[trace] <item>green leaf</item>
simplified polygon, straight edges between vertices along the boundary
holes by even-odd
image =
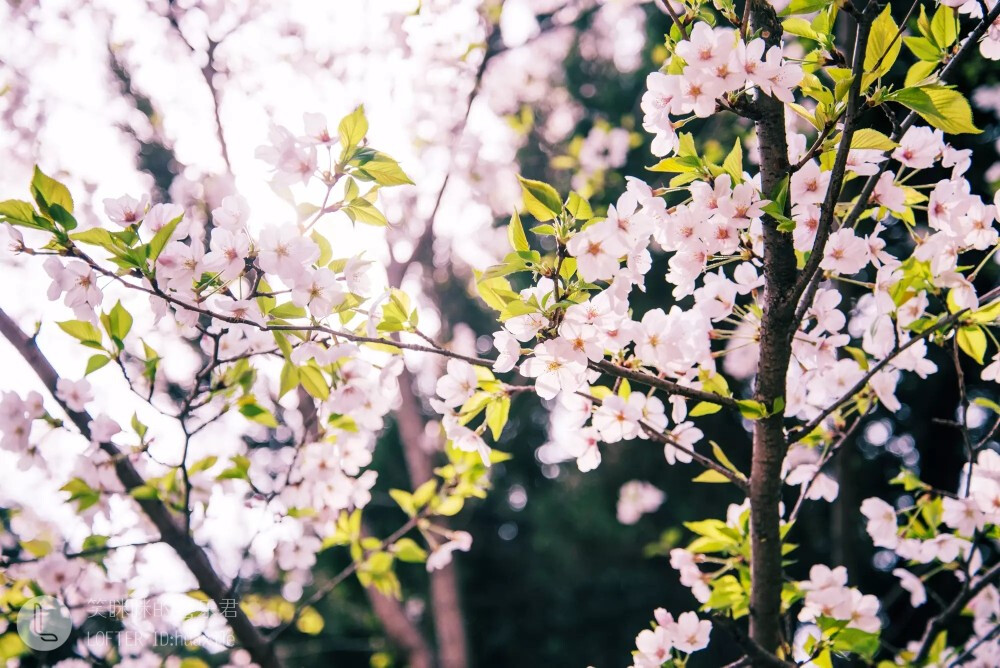
[[[87,482],[80,478],[73,478],[59,489],[70,494],[69,502],[77,501],[78,505],[78,511],[84,510],[96,504],[100,499],[100,493],[96,490],[92,489]]]
[[[320,255],[316,262],[317,265],[322,267],[328,264],[331,260],[333,256],[331,246],[328,240],[322,235],[318,231],[314,230],[310,235],[310,237],[316,244],[320,251]]]
[[[99,348],[103,337],[100,332],[94,325],[89,322],[77,320],[70,321],[58,322],[57,325],[66,333],[84,343],[96,343]]]
[[[904,37],[903,41],[910,50],[919,60],[929,62],[936,64],[941,60],[942,53],[940,48],[938,47],[928,39],[921,37]]]
[[[790,181],[788,176],[785,176],[779,183],[775,185],[768,197],[770,201],[769,206],[773,207],[777,214],[781,215],[786,210],[788,197],[789,185]]]
[[[359,153],[364,157],[358,158],[358,171],[354,173],[360,177],[373,181],[382,186],[387,187],[405,185],[413,185],[412,181],[402,169],[396,160],[384,153],[367,149]]]
[[[119,300],[109,313],[107,318],[106,327],[109,335],[119,344],[124,341],[127,335],[130,331],[133,323],[133,319],[131,315],[123,306]]]
[[[866,89],[871,82],[879,78],[889,70],[897,59],[902,43],[898,36],[899,29],[891,15],[891,5],[887,5],[884,10],[873,22],[866,50],[864,64],[864,76],[862,84],[862,88]]]
[[[896,148],[898,144],[879,131],[867,128],[856,130],[853,136],[851,144],[851,149],[873,149],[883,151],[888,151]]]
[[[221,472],[216,478],[220,480],[233,479],[242,479],[249,480],[249,476],[248,472],[250,467],[250,463],[249,459],[241,455],[236,455],[230,458],[233,466]]]
[[[978,324],[987,324],[995,322],[1000,316],[1000,299],[981,307],[969,314],[969,320]]]
[[[349,204],[342,209],[345,213],[352,221],[375,226],[388,226],[388,222],[382,213],[370,202],[360,197],[355,199]]]
[[[292,363],[286,361],[282,368],[280,376],[280,386],[278,398],[280,398],[296,387],[300,382],[300,378],[298,370]]]
[[[655,165],[647,168],[648,171],[672,173],[696,173],[702,168],[702,161],[696,156],[678,156],[663,159]]]
[[[508,225],[507,231],[508,235],[508,239],[514,251],[529,251],[530,247],[518,214],[515,210]]]
[[[49,231],[53,229],[50,223],[37,215],[33,206],[28,202],[17,200],[7,200],[0,203],[0,220],[16,225]]]
[[[879,638],[878,634],[867,633],[858,629],[850,628],[846,628],[836,633],[833,646],[834,651],[843,653],[856,654],[869,660],[873,657],[879,648]]]
[[[404,562],[415,563],[421,563],[426,561],[428,553],[411,538],[400,538],[391,548],[397,559]]]
[[[727,483],[732,482],[726,476],[712,469],[708,469],[703,472],[693,479],[692,482],[703,483]]]
[[[743,417],[752,420],[758,420],[769,416],[766,405],[761,402],[753,400],[737,400],[738,409]]]
[[[917,86],[926,81],[930,78],[937,67],[937,62],[918,61],[911,66],[907,72],[904,83],[905,87]]]
[[[421,508],[429,502],[437,490],[437,480],[432,478],[419,486],[413,493],[413,503],[417,508]]]
[[[464,499],[459,496],[450,496],[441,502],[435,509],[436,514],[446,516],[452,516],[460,512],[464,505]]]
[[[718,412],[722,409],[721,405],[709,402],[703,401],[697,404],[689,411],[688,415],[691,417],[697,417],[714,414]]]
[[[886,97],[913,110],[934,127],[950,134],[960,134],[965,133],[976,134],[981,132],[972,122],[971,108],[963,95],[955,90],[935,85],[918,87],[904,88]]]
[[[734,147],[725,160],[723,164],[723,170],[731,176],[734,184],[742,182],[743,174],[743,154],[739,138],[737,138]]]
[[[134,498],[138,500],[153,500],[158,498],[159,494],[157,489],[149,485],[140,485],[129,490],[129,494]]]
[[[355,109],[352,113],[344,117],[341,121],[338,128],[338,134],[342,149],[341,161],[345,161],[352,153],[356,147],[364,138],[368,130],[368,123],[364,111],[363,104]]]
[[[486,422],[491,431],[494,441],[498,441],[508,418],[511,402],[510,397],[505,394],[500,397],[495,399],[488,404],[486,408]]]
[[[594,216],[593,211],[587,199],[575,192],[571,192],[566,202],[566,208],[573,217],[578,220],[588,220]],[[537,228],[535,230],[537,234]]]
[[[954,11],[948,6],[941,4],[936,11],[931,21],[931,34],[936,45],[944,49],[948,49],[956,40],[958,36],[957,27]]]
[[[267,409],[257,404],[251,395],[240,400],[239,412],[250,420],[271,428],[276,428],[278,425],[277,421],[273,414]]]
[[[105,366],[111,359],[106,355],[100,354],[95,354],[88,359],[87,365],[85,371],[85,376]]]
[[[116,240],[107,229],[95,227],[76,233],[70,235],[70,239],[77,242],[98,246],[116,254],[120,254],[123,249],[119,244],[116,244]]]
[[[780,16],[787,16],[795,14],[810,14],[828,6],[829,2],[825,0],[793,0],[784,10],[780,12]]]
[[[747,594],[741,583],[735,576],[727,574],[720,577],[712,583],[712,590],[709,598],[705,604],[706,608],[714,610],[726,610],[739,607],[745,603]]]
[[[50,542],[42,539],[36,539],[34,540],[21,541],[21,546],[34,556],[40,558],[52,552],[52,546]]]
[[[218,457],[214,455],[210,455],[197,461],[188,467],[189,474],[193,475],[205,471],[209,469],[218,461]]]
[[[967,326],[959,329],[957,335],[957,342],[959,346],[967,355],[976,360],[979,365],[983,363],[987,348],[987,338],[981,327],[977,326]]]
[[[286,302],[277,305],[268,312],[269,317],[281,319],[291,319],[305,317],[306,313],[304,308],[297,306],[291,302]]]
[[[816,41],[820,41],[821,37],[812,26],[810,22],[805,19],[799,18],[790,18],[783,21],[782,25],[785,32],[804,37]]]
[[[329,387],[323,374],[317,367],[310,363],[299,368],[299,379],[302,386],[311,396],[323,400],[329,398]]]
[[[61,183],[44,174],[36,165],[31,185],[31,192],[40,210],[54,219],[68,229],[76,228],[76,222],[72,218],[74,206],[69,190]]]
[[[513,291],[509,282],[504,277],[497,277],[477,280],[476,285],[477,291],[485,303],[496,311],[503,311],[511,300],[520,300],[519,294]]]
[[[179,668],[210,668],[209,664],[207,664],[204,660],[194,657],[188,657],[183,659],[180,663]]]
[[[155,262],[162,250],[170,240],[179,223],[183,218],[183,214],[169,222],[160,229],[146,247],[146,256],[151,262]]]
[[[549,184],[539,181],[531,180],[518,176],[521,185],[525,209],[539,221],[544,222],[553,219],[562,212],[561,198],[556,190]]]
[[[972,400],[972,403],[989,409],[998,414],[1000,414],[1000,404],[987,398],[983,397],[977,397]]]
[[[389,495],[406,514],[411,517],[416,516],[416,507],[411,494],[403,490],[397,489],[389,489]]]
[[[715,457],[722,466],[742,477],[742,474],[726,455],[719,445],[713,441],[710,442]]]

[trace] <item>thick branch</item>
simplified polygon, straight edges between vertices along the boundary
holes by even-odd
[[[755,645],[770,654],[775,654],[781,644],[781,609],[782,565],[779,506],[781,485],[780,471],[786,448],[783,430],[783,411],[776,411],[773,415],[755,422],[754,426],[749,498],[751,506],[751,569],[750,636]],[[763,218],[765,294],[754,399],[772,408],[776,400],[784,397],[786,376],[791,352],[791,330],[793,310],[786,307],[795,284],[796,262],[791,235],[779,231],[777,223],[771,216]],[[766,193],[773,192],[789,170],[784,105],[772,97],[758,93],[756,102],[762,116],[756,123],[760,157],[762,190]],[[751,28],[759,31],[769,47],[780,43],[782,27],[773,7],[764,0],[749,0]],[[754,667],[773,665],[759,655],[749,655]]]
[[[795,668],[796,664],[784,660],[763,648],[745,633],[733,619],[719,615],[713,615],[712,620],[727,630],[746,653],[746,658],[752,661],[752,665],[767,668]]]
[[[407,664],[411,668],[434,668],[433,656],[426,640],[417,627],[406,615],[402,605],[396,598],[383,594],[372,587],[366,587],[365,592],[374,611],[391,641],[405,653]]]
[[[199,587],[219,608],[230,610],[234,595],[215,570],[206,553],[183,528],[177,519],[159,499],[144,499],[136,501],[160,533],[161,540],[171,546],[197,580]],[[89,439],[91,416],[85,412],[77,412],[70,409],[56,394],[58,374],[36,345],[4,311],[0,309],[0,332],[14,347],[31,367],[82,435]],[[227,619],[237,639],[262,668],[277,668],[280,664],[270,643],[250,620],[238,604],[232,612],[234,616]],[[111,442],[102,442],[99,447],[114,461],[117,476],[127,492],[147,484],[127,456]]]

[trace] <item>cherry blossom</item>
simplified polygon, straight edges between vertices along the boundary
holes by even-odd
[[[85,378],[77,381],[71,381],[64,378],[59,378],[57,385],[57,396],[62,401],[72,410],[79,412],[84,411],[88,403],[94,399],[91,385]]]
[[[616,512],[618,521],[624,524],[635,524],[643,514],[655,512],[661,506],[665,499],[665,493],[648,482],[633,480],[624,484],[620,489]]]
[[[260,235],[257,261],[262,270],[283,279],[295,280],[304,272],[304,266],[313,263],[319,256],[319,249],[313,241],[300,235],[298,229],[292,225],[286,225],[281,227],[271,226],[264,228]]]
[[[533,355],[520,365],[520,372],[524,377],[535,378],[535,389],[539,396],[546,399],[552,399],[561,392],[574,392],[584,384],[586,367],[575,356],[572,344],[564,339],[557,339],[551,341],[540,343],[534,348]]]
[[[123,195],[117,199],[109,198],[103,201],[105,213],[111,221],[123,227],[127,227],[141,221],[149,205],[148,196],[143,195],[139,200],[127,195]]]
[[[447,365],[447,374],[437,380],[436,391],[446,407],[459,407],[472,397],[478,385],[478,379],[472,365],[464,360],[450,359]]]

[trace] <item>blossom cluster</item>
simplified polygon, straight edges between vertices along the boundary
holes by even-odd
[[[729,28],[713,28],[703,21],[694,24],[688,37],[677,43],[673,53],[679,73],[656,72],[649,75],[647,82],[648,92],[643,96],[644,128],[655,135],[652,147],[653,155],[664,156],[672,153],[679,147],[673,116],[692,114],[703,118],[713,115],[717,109],[719,97],[754,87],[785,102],[793,101],[792,91],[802,79],[802,67],[784,59],[781,45],[768,48],[761,37],[745,43],[736,30]]]
[[[654,612],[655,621],[652,625],[652,629],[646,629],[640,632],[636,638],[636,650],[633,654],[633,668],[657,668],[672,659],[675,652],[685,655],[699,651],[707,647],[712,629],[711,621],[700,619],[695,612],[684,612],[675,620],[671,614],[662,608],[657,608]]]
[[[992,531],[1000,519],[1000,456],[994,450],[984,450],[961,475],[969,483],[956,495],[931,489],[914,478],[900,477],[901,482],[908,488],[923,490],[914,505],[899,510],[878,497],[866,498],[860,509],[866,520],[866,529],[875,546],[891,553],[903,563],[891,572],[899,579],[900,587],[908,593],[910,605],[917,609],[928,602],[928,584],[931,579],[945,577],[949,574],[965,586],[979,587],[978,591],[964,607],[973,617],[972,632],[961,645],[953,641],[938,660],[955,660],[965,649],[982,665],[991,665],[1000,660],[1000,645],[992,640],[992,633],[1000,619],[1000,590],[989,581],[981,582],[986,573],[984,552],[976,537]],[[906,650],[912,653],[919,650],[919,643],[914,642]]]
[[[52,281],[47,295],[71,308],[78,319],[59,324],[64,333],[96,352],[86,364],[88,377],[115,359],[132,391],[155,408],[173,391],[183,395],[178,405],[162,413],[180,421],[187,443],[181,452],[168,445],[177,439],[166,421],[145,425],[135,416],[127,427],[106,413],[89,378],[59,378],[54,396],[68,411],[88,418],[89,445],[70,454],[38,434],[40,424],[59,431],[63,424],[48,414],[39,393],[5,392],[0,399],[0,447],[17,455],[22,468],[46,469],[58,458],[65,491],[89,534],[105,534],[101,540],[157,542],[157,529],[137,511],[134,501],[154,499],[184,509],[191,532],[210,544],[220,521],[255,527],[242,556],[263,576],[283,583],[285,597],[296,601],[309,581],[319,552],[332,545],[357,544],[359,577],[390,594],[399,588],[398,580],[381,565],[385,557],[427,562],[428,570],[447,565],[454,550],[469,550],[471,536],[421,524],[431,555],[414,543],[360,546],[359,511],[368,504],[378,473],[370,469],[377,436],[399,393],[396,379],[403,367],[401,356],[363,347],[364,340],[376,341],[393,315],[408,319],[397,294],[378,288],[372,262],[361,256],[334,258],[330,242],[314,227],[320,218],[341,211],[357,223],[383,224],[375,204],[378,188],[408,181],[394,160],[366,146],[364,112],[357,110],[331,135],[322,116],[306,115],[306,135],[298,138],[282,128],[272,131],[273,144],[259,153],[273,165],[277,183],[294,179],[326,189],[326,200],[307,221],[256,227],[246,200],[237,195],[225,197],[207,222],[179,206],[126,195],[103,202],[108,224],[77,231],[68,190],[37,170],[34,183],[40,208],[59,199],[63,216],[31,225],[26,235],[11,227],[18,249],[27,250],[46,235],[65,252],[48,256],[44,266]],[[78,550],[78,538],[64,537],[26,512],[12,527],[22,545],[47,545],[40,557],[11,568],[43,591],[66,600],[107,600],[141,569],[141,549],[119,551],[112,579],[95,564],[49,552],[60,545],[67,554]],[[187,338],[200,356],[200,372],[178,377],[152,346],[166,330]],[[115,471],[118,457],[124,457],[147,484],[127,491]],[[153,313],[140,324],[124,305],[130,291],[146,297]],[[221,428],[270,446],[232,449],[231,440],[217,438]],[[482,482],[463,466],[465,493],[482,494]],[[429,518],[441,502],[435,486],[421,501]],[[327,151],[336,173],[317,168],[316,151]],[[236,510],[220,500],[220,489],[244,500]],[[32,208],[29,203],[16,203],[16,214]],[[293,332],[288,321],[298,321],[304,329]],[[235,574],[247,564],[229,563]]]

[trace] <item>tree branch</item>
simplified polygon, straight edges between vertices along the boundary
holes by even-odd
[[[640,383],[646,386],[662,390],[669,394],[716,404],[735,410],[739,410],[739,405],[735,399],[698,389],[689,387],[640,371],[621,366],[606,360],[589,363],[590,368],[614,377],[621,378]]]
[[[234,596],[215,570],[206,552],[178,522],[176,518],[159,499],[135,499],[143,511],[160,532],[161,540],[171,546],[196,579],[200,589],[221,609],[230,610],[228,603]],[[57,395],[58,374],[36,345],[4,311],[0,308],[0,333],[8,340],[34,371],[82,435],[89,439],[91,435],[89,425],[92,419],[88,413],[72,411]],[[280,666],[272,645],[250,620],[240,606],[236,605],[233,617],[226,617],[237,639],[262,668],[276,668]],[[144,486],[146,482],[136,469],[127,455],[111,442],[103,442],[98,445],[114,462],[116,473],[126,492]]]
[[[751,547],[750,638],[767,653],[774,654],[781,645],[781,591],[783,578],[779,505],[782,482],[780,472],[786,449],[782,410],[754,422],[749,496],[751,509]],[[787,308],[795,283],[796,259],[791,235],[780,231],[776,220],[768,215],[763,218],[765,292],[754,398],[769,407],[784,396],[787,371],[791,354],[792,308]],[[756,123],[761,171],[761,186],[764,193],[773,193],[789,171],[784,103],[759,91],[755,103],[762,115]],[[750,0],[750,29],[760,33],[768,48],[781,44],[782,25],[773,8],[766,0]],[[750,656],[752,666],[772,666],[762,655]]]
[[[833,228],[836,206],[840,197],[846,173],[847,160],[859,116],[858,109],[864,75],[864,62],[872,24],[879,12],[880,6],[876,0],[869,1],[859,20],[853,58],[852,71],[853,79],[849,91],[840,143],[831,172],[828,188],[822,207],[815,238],[811,252],[786,306],[793,309],[797,306],[799,298],[803,295],[819,268],[824,254],[825,245]]]
[[[1000,581],[1000,563],[995,565],[970,587],[965,588],[961,594],[946,608],[938,615],[931,619],[926,628],[920,643],[920,648],[911,665],[917,666],[922,665],[929,655],[935,637],[956,617],[960,614],[967,604],[988,586]]]
[[[745,633],[733,619],[719,615],[712,615],[713,621],[724,628],[736,641],[746,653],[746,659],[750,660],[754,666],[765,668],[795,668],[796,664],[780,658],[762,647]]]
[[[1000,16],[1000,3],[997,3],[971,32],[956,54],[942,69],[938,76],[940,83],[947,83],[951,77],[957,70],[958,64],[965,60],[974,50],[983,36],[989,28]],[[883,159],[877,172],[869,177],[865,183],[852,210],[841,224],[849,228],[854,226],[867,206],[869,200],[882,174],[887,170],[889,162],[888,156],[890,152],[883,152]],[[912,110],[893,132],[892,139],[897,142],[920,116]]]
[[[964,309],[946,317],[903,344],[899,345],[884,358],[872,367],[868,371],[856,384],[836,401],[832,403],[815,418],[803,426],[790,433],[788,439],[789,445],[796,443],[814,430],[846,400],[863,390],[873,376],[887,366],[890,362],[915,344],[930,337],[935,333],[961,319],[971,309]],[[1000,295],[1000,286],[990,291],[983,296],[982,301],[988,301],[995,297]]]

